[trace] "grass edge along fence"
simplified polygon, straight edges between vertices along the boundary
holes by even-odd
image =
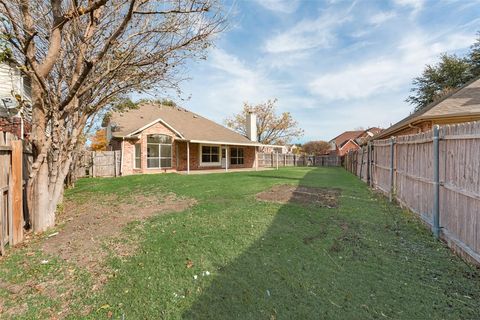
[[[375,140],[358,150],[348,153],[343,160],[344,168],[357,176],[373,188],[378,190],[416,214],[431,227],[434,236],[442,238],[455,252],[474,263],[480,266],[480,122],[471,122],[453,125],[436,126],[430,131],[413,135],[401,136],[383,140]]]

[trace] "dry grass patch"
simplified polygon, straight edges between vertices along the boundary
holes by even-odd
[[[275,185],[270,189],[257,194],[256,197],[258,200],[283,204],[291,202],[306,205],[312,205],[330,208],[336,208],[338,205],[338,201],[341,191],[340,189],[299,186],[284,184],[282,185]]]
[[[119,256],[130,256],[135,250],[137,244],[121,237],[121,230],[129,223],[135,221],[141,221],[157,214],[179,212],[183,211],[194,204],[196,200],[178,198],[175,194],[170,193],[160,197],[154,196],[135,195],[127,201],[118,196],[97,196],[82,204],[68,202],[65,207],[64,214],[60,216],[60,223],[65,225],[58,234],[45,240],[42,246],[42,250],[47,253],[59,257],[64,260],[85,268],[91,272],[96,273],[110,250]],[[106,243],[109,250],[104,249]]]

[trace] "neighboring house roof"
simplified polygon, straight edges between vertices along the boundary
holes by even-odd
[[[427,120],[456,117],[466,117],[474,115],[480,115],[480,78],[476,78],[464,86],[452,92],[441,99],[432,103],[408,116],[385,130],[375,137],[375,139],[380,139],[391,135],[398,131],[403,129],[416,122]]]
[[[366,128],[365,132],[367,136],[372,136],[377,134],[381,132],[383,129],[376,127],[372,127],[367,129]]]
[[[334,143],[338,148],[340,148],[350,140],[354,140],[359,137],[364,133],[364,130],[359,130],[355,131],[346,131],[329,141]]]
[[[113,113],[110,120],[112,127],[112,136],[115,138],[126,138],[134,136],[155,123],[160,122],[177,134],[181,140],[204,143],[214,142],[228,144],[253,145],[260,145],[258,143],[251,141],[246,137],[201,116],[179,107],[148,103],[140,105],[138,109],[134,109],[121,113]]]

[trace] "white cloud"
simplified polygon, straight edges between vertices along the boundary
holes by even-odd
[[[216,48],[211,51],[209,56],[208,63],[205,67],[204,72],[200,72],[197,77],[201,77],[201,81],[197,82],[195,88],[191,88],[192,100],[186,105],[193,110],[218,122],[222,122],[224,118],[240,110],[244,102],[259,103],[275,97],[278,90],[282,90],[282,86],[271,81],[261,68],[254,68],[234,55],[229,53],[224,50]]]
[[[274,11],[284,13],[291,13],[295,12],[298,7],[300,1],[298,0],[255,0],[258,4],[267,9],[271,11]]]
[[[313,20],[309,19],[305,19],[296,24],[292,28],[273,37],[267,40],[263,50],[269,53],[275,53],[290,52],[316,48],[326,48],[332,46],[336,38],[334,29],[350,19],[348,15],[341,15],[328,12],[323,14],[318,18]]]
[[[412,14],[416,14],[422,10],[424,6],[425,1],[423,0],[394,0],[394,3],[399,6],[408,7],[410,7],[412,10]]]
[[[459,34],[446,37],[438,37],[431,39],[421,34],[412,34],[403,39],[397,47],[389,54],[369,59],[355,64],[351,64],[339,70],[334,70],[314,79],[309,85],[311,93],[332,100],[338,99],[342,100],[359,99],[381,94],[385,92],[402,88],[410,83],[413,77],[417,76],[426,64],[434,62],[440,53],[452,50],[466,48],[473,42],[474,36]]]
[[[378,25],[382,24],[387,21],[392,19],[392,18],[396,17],[396,13],[393,11],[384,11],[373,15],[373,16],[370,17],[369,22],[370,24],[374,25]]]
[[[235,77],[253,80],[256,76],[254,72],[245,66],[246,65],[235,56],[229,54],[223,50],[216,48],[211,51],[209,61],[210,59],[210,66],[215,69],[219,70],[226,74],[228,74]]]

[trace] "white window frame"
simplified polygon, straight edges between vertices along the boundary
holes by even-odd
[[[134,145],[133,162],[133,168],[136,169],[141,169],[142,167],[142,156],[141,158],[142,152],[141,142],[138,143],[135,143]],[[140,154],[138,158],[139,158],[140,162],[140,166],[138,168],[136,165],[137,156],[136,155],[136,149],[137,145],[140,146]]]
[[[146,154],[146,169],[151,169],[155,170],[162,169],[168,169],[173,168],[173,144],[174,140],[173,137],[165,134],[148,134],[146,136],[147,150],[148,150],[148,145],[158,145],[159,151],[159,157],[148,157],[148,152]],[[173,140],[171,144],[153,143],[148,143],[148,136],[150,136],[151,135],[164,135],[169,137]],[[170,146],[171,148],[171,156],[169,157],[162,157],[161,154],[161,148],[162,144],[164,146]],[[159,163],[159,167],[149,167],[148,164],[148,160],[151,159],[158,159]],[[162,167],[161,164],[161,160],[163,159],[167,159],[170,158],[170,166],[166,167]]]
[[[221,166],[222,153],[222,149],[221,145],[209,144],[200,144],[199,147],[199,154],[200,166],[206,166],[204,167],[211,166]],[[218,157],[219,155],[219,161],[217,162],[203,162],[202,146],[203,148],[204,146],[213,147],[217,147],[219,150]]]

